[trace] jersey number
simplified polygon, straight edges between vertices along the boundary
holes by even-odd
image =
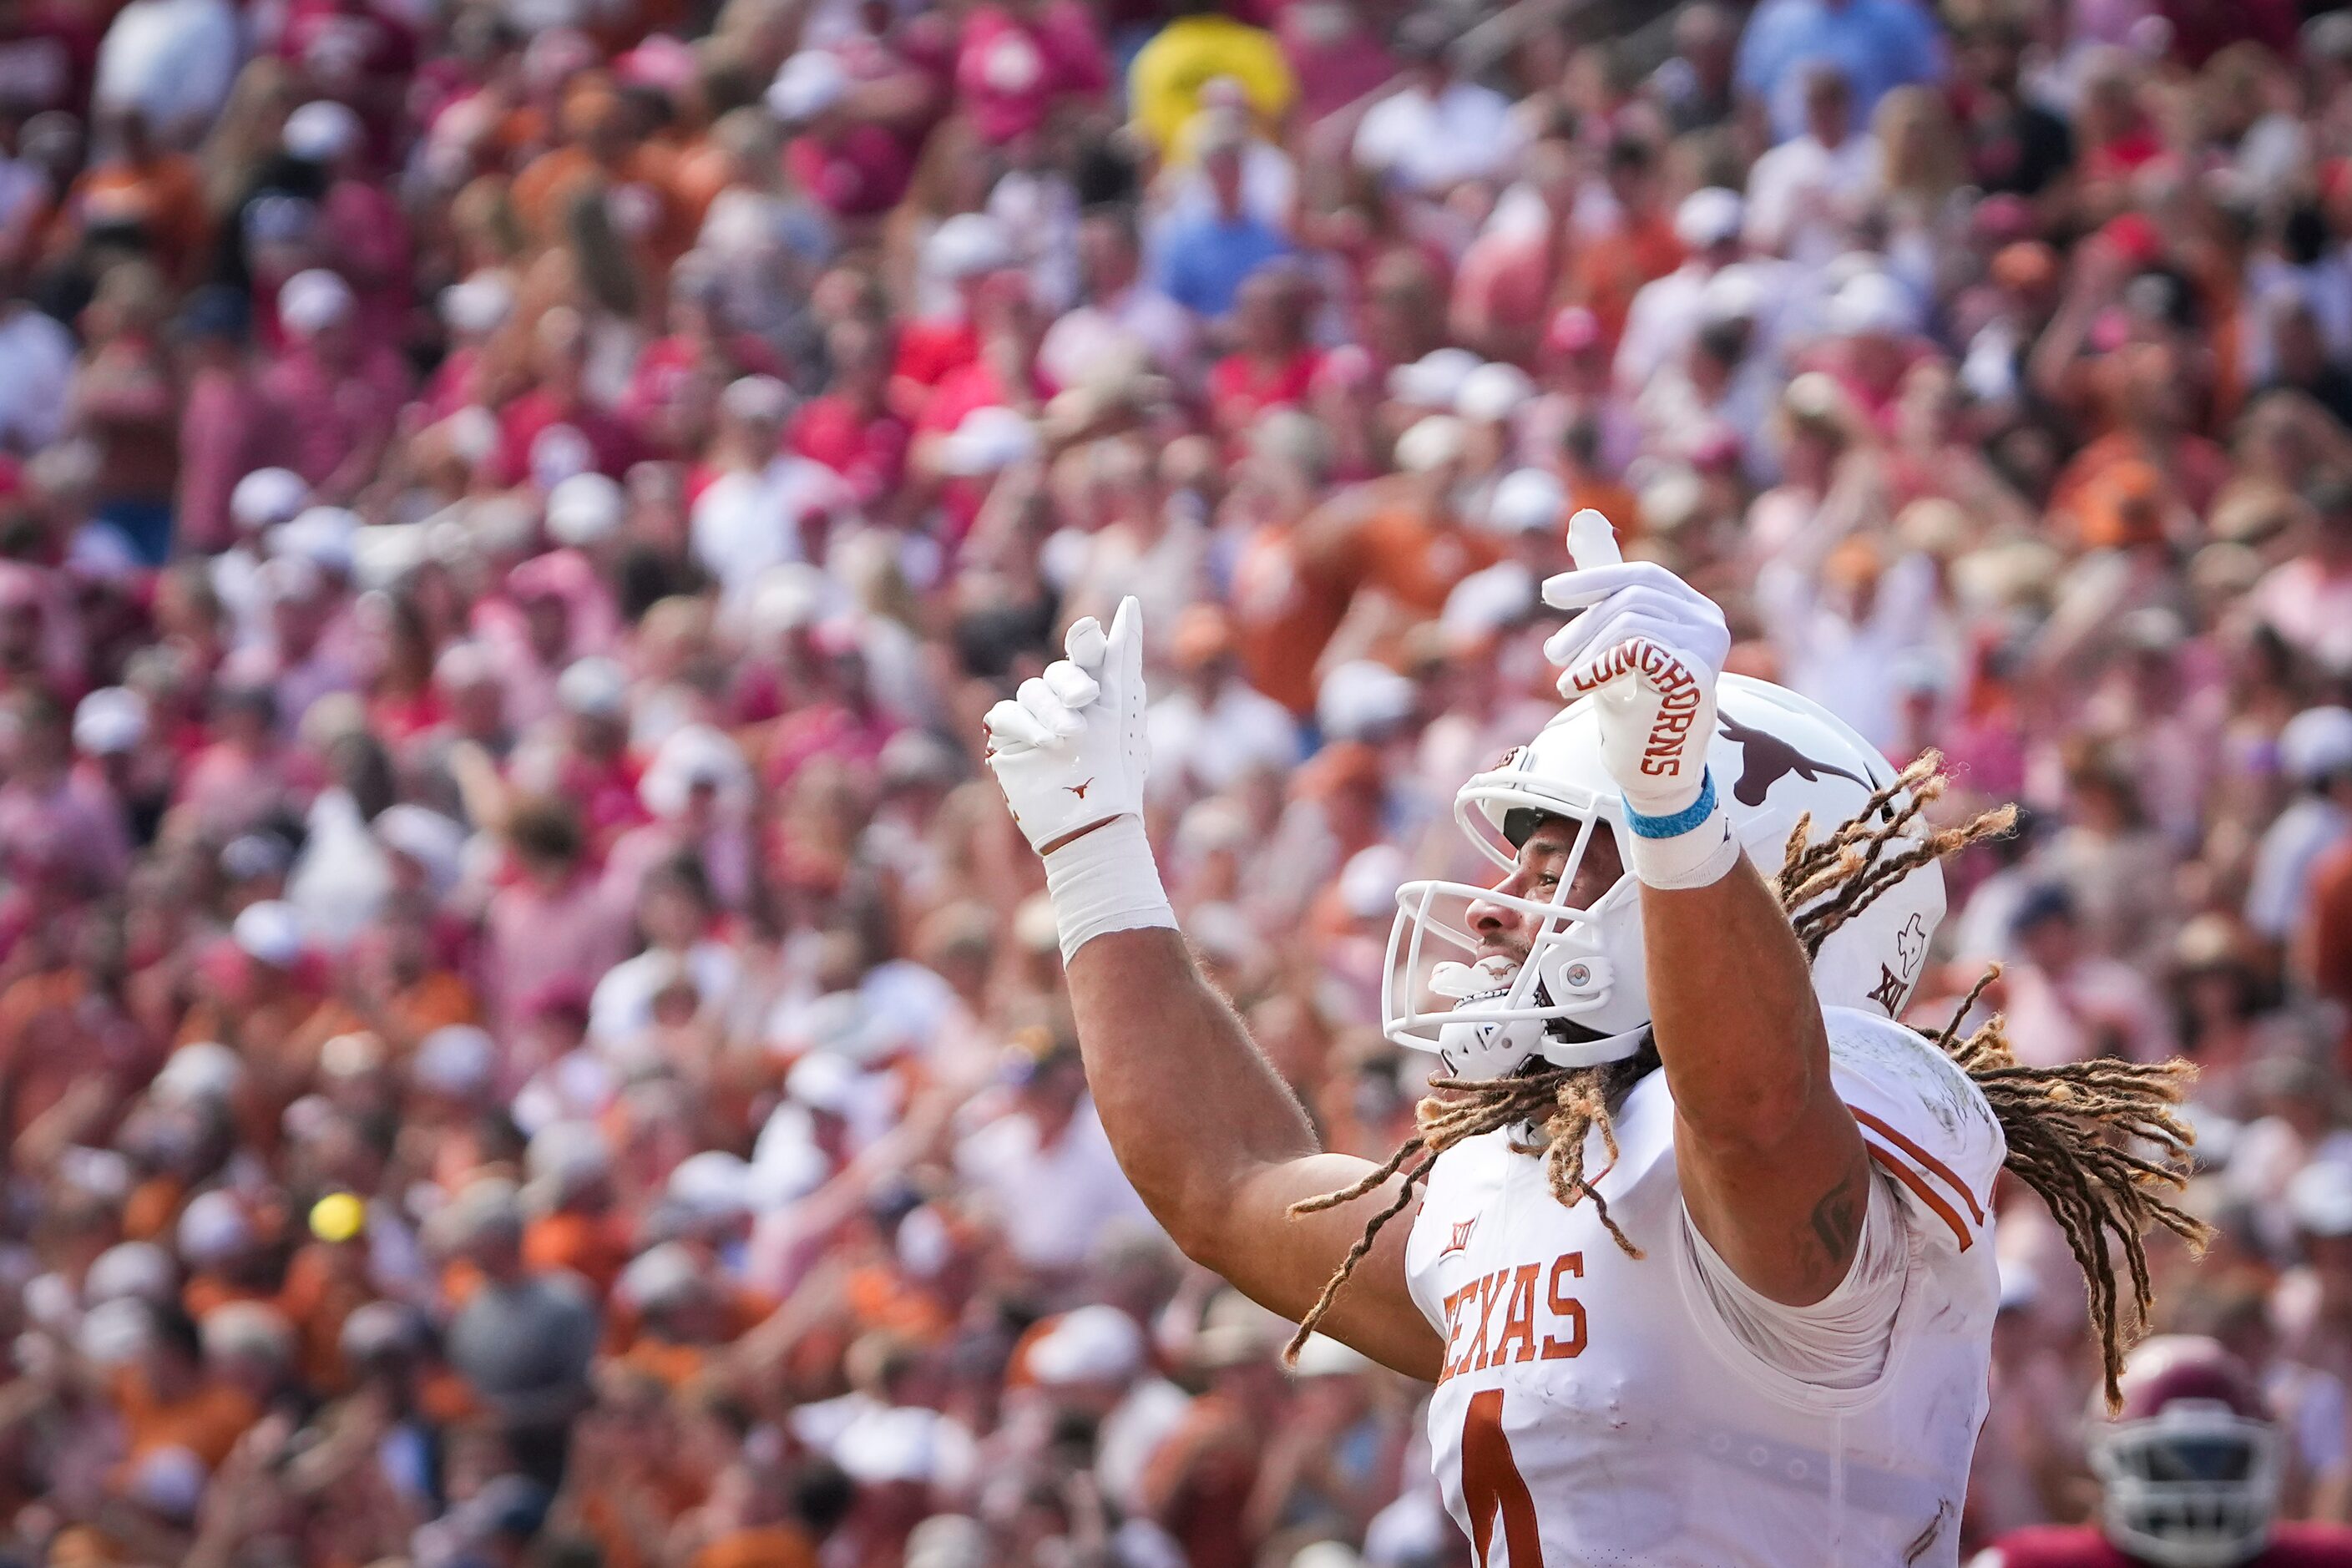
[[[1479,1391],[1468,1401],[1462,1442],[1462,1487],[1480,1568],[1487,1568],[1498,1514],[1509,1568],[1543,1568],[1543,1558],[1533,1497],[1516,1463],[1502,1425],[1504,1390],[1496,1388]]]

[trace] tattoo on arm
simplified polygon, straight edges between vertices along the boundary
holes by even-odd
[[[1813,1272],[1816,1282],[1833,1289],[1851,1265],[1867,1208],[1869,1191],[1866,1161],[1848,1169],[1815,1205],[1811,1215],[1811,1228],[1821,1250],[1815,1256]]]

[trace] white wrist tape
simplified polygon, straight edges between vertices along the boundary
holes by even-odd
[[[1044,862],[1063,956],[1066,964],[1087,941],[1108,932],[1138,929],[1178,929],[1173,910],[1164,892],[1141,819],[1134,815],[1122,815],[1045,855]]]
[[[1727,874],[1738,861],[1742,850],[1709,774],[1703,778],[1701,795],[1690,807],[1668,816],[1644,816],[1628,801],[1625,808],[1627,819],[1626,864],[1641,884],[1664,890],[1689,889],[1710,885]]]

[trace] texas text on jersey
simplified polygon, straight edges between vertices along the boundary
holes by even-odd
[[[1828,1013],[1837,1087],[1864,1126],[1873,1158],[1905,1204],[1906,1281],[1882,1372],[1861,1388],[1834,1391],[1807,1384],[1745,1345],[1710,1305],[1675,1176],[1672,1102],[1661,1074],[1648,1074],[1629,1093],[1614,1122],[1620,1154],[1595,1185],[1621,1226],[1645,1252],[1633,1260],[1612,1241],[1591,1205],[1554,1203],[1537,1163],[1512,1152],[1503,1131],[1454,1148],[1438,1161],[1406,1252],[1413,1298],[1446,1338],[1447,1356],[1430,1414],[1435,1471],[1448,1508],[1490,1565],[1643,1564],[1643,1568],[1801,1568],[1956,1562],[1961,1499],[1987,1392],[1990,1332],[1999,1296],[1987,1213],[2003,1151],[2000,1131],[1973,1087],[1932,1045],[1898,1025],[1851,1009]]]

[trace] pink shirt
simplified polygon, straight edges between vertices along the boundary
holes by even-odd
[[[35,853],[89,889],[111,889],[119,887],[130,863],[131,850],[121,808],[106,787],[85,776],[68,773],[45,788],[16,781],[0,789],[0,860],[15,861],[22,856]]]
[[[519,1015],[523,1001],[560,982],[578,982],[584,990],[629,954],[630,915],[627,908],[613,900],[596,877],[584,873],[551,897],[525,882],[517,882],[494,894],[488,907],[479,982],[501,1038],[511,1038],[526,1019]]]
[[[271,466],[276,457],[278,424],[269,417],[268,402],[257,385],[240,372],[207,368],[193,377],[184,403],[179,429],[181,465],[177,489],[175,529],[184,544],[203,551],[225,548],[234,537],[227,510],[230,494],[239,479],[255,468]]]
[[[887,212],[905,194],[914,162],[899,138],[876,125],[855,125],[831,140],[804,134],[793,140],[786,149],[785,163],[794,180],[808,195],[839,216],[864,216]]]
[[[407,392],[407,374],[392,350],[375,347],[363,353],[357,365],[347,370],[328,366],[306,345],[293,345],[265,372],[261,387],[287,445],[288,464],[313,487],[338,479],[338,471],[363,447],[389,437]],[[347,489],[373,475],[340,475]]]
[[[2307,555],[2288,562],[2270,572],[2256,586],[2252,596],[2258,614],[2287,641],[2324,665],[2339,668],[2352,665],[2352,570],[2331,574],[2320,560]]]
[[[1040,128],[1056,99],[1066,94],[1097,94],[1109,86],[1108,61],[1087,12],[1071,0],[1049,0],[1027,19],[1017,18],[994,5],[982,5],[967,16],[958,48],[955,75],[957,94],[984,141],[997,145]]]
[[[644,455],[644,447],[634,429],[615,416],[586,405],[562,409],[545,390],[536,389],[514,399],[501,414],[500,468],[509,483],[520,483],[530,478],[532,446],[541,435],[556,426],[569,426],[586,440],[596,470],[616,479],[624,476],[629,466]]]

